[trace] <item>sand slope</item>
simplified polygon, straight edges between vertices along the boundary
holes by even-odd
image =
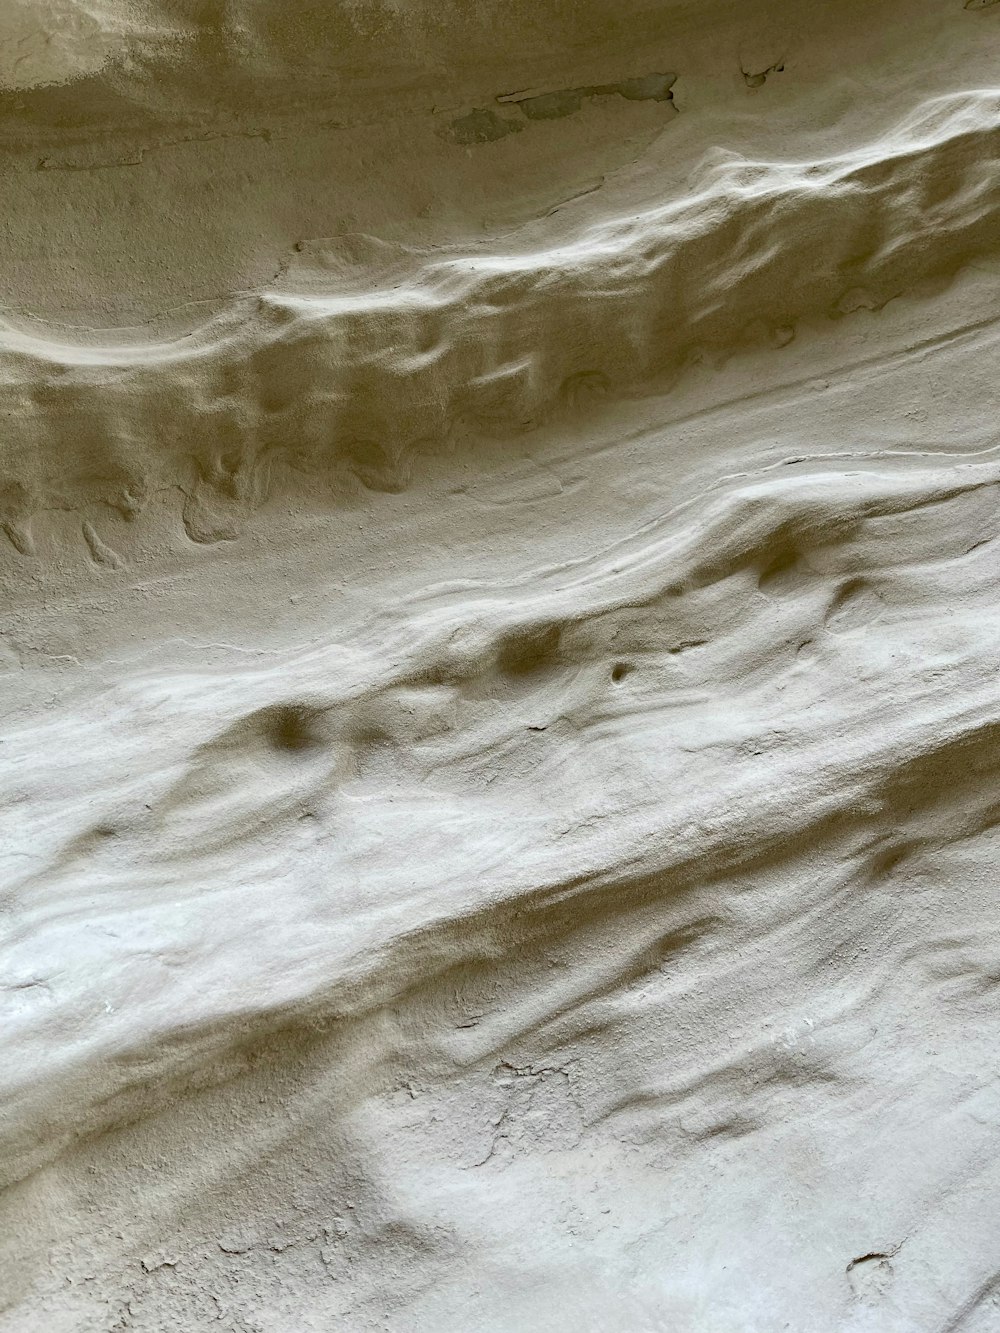
[[[0,1330],[9,1331],[612,1330],[684,1333],[986,1333],[1000,1321],[996,1239],[1000,913],[997,894],[1000,446],[994,396],[1000,345],[1000,5],[471,5],[8,4],[0,21],[0,163],[9,202],[0,285],[0,662],[5,690],[0,729]]]

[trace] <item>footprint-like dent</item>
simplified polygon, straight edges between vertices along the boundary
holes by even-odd
[[[586,408],[608,397],[610,390],[610,382],[608,376],[602,372],[597,370],[578,372],[564,379],[559,389],[559,398],[569,410],[578,410]]]
[[[351,776],[366,780],[376,778],[385,786],[411,781],[420,786],[427,775],[421,768],[420,753],[422,747],[439,745],[455,727],[458,690],[453,686],[430,686],[412,681],[405,685],[397,685],[356,702],[345,710],[333,728],[337,742],[345,747],[345,759]]]
[[[849,1283],[856,1296],[864,1300],[877,1300],[885,1296],[892,1282],[894,1274],[892,1260],[896,1253],[896,1248],[885,1251],[873,1251],[851,1260],[846,1267],[846,1271]]]
[[[620,683],[630,674],[633,669],[630,663],[618,662],[613,667],[611,673],[611,679],[613,683]]]
[[[0,527],[10,543],[19,555],[29,557],[35,555],[35,546],[28,524],[11,521],[0,522]]]
[[[94,526],[90,521],[84,520],[82,527],[83,536],[94,563],[111,569],[121,569],[123,562],[119,555],[101,539]]]
[[[780,596],[791,592],[809,579],[810,573],[807,563],[801,553],[795,547],[785,547],[780,550],[763,566],[758,576],[758,585],[761,591],[771,596]]]
[[[341,455],[350,471],[366,490],[387,494],[399,494],[406,490],[410,481],[410,469],[403,455],[396,456],[383,444],[377,441],[357,439],[345,442],[340,448]]]
[[[262,727],[263,734],[272,748],[280,752],[299,752],[313,748],[321,744],[324,737],[318,724],[322,714],[303,705],[283,704],[265,710],[258,716]]]
[[[327,709],[304,703],[290,701],[265,706],[241,718],[219,737],[201,750],[202,757],[207,758],[213,754],[228,755],[239,752],[262,755],[271,752],[282,754],[298,754],[321,747],[330,740]]]
[[[915,844],[911,841],[906,840],[880,847],[872,854],[870,866],[872,876],[877,878],[888,877],[899,868],[911,857],[916,849]]]
[[[350,770],[353,777],[364,782],[376,781],[383,787],[394,786],[402,780],[420,780],[408,748],[385,730],[372,727],[355,732],[351,738]]]
[[[154,816],[158,822],[179,817],[189,821],[190,845],[206,852],[228,838],[254,835],[257,830],[290,817],[293,805],[296,818],[301,811],[302,781],[310,788],[317,780],[332,781],[343,765],[343,747],[338,745],[328,708],[293,700],[268,705],[246,714],[191,754],[184,772],[156,804]]]
[[[562,626],[557,623],[535,627],[529,627],[509,632],[498,645],[496,656],[496,666],[500,673],[506,677],[518,679],[540,675],[552,669],[559,664],[561,656]]]
[[[220,500],[201,486],[197,492],[186,495],[182,513],[182,521],[185,533],[191,542],[200,545],[209,545],[235,540],[240,536],[241,522],[232,505]]]
[[[824,620],[825,627],[834,632],[844,632],[865,625],[878,617],[883,608],[882,599],[875,589],[864,578],[858,577],[849,580],[838,589],[827,610]]]

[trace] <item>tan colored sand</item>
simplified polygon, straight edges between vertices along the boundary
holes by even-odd
[[[0,289],[0,1107],[0,1330],[4,1333],[536,1333],[986,1333],[998,1327],[1000,904],[997,894],[1000,444],[995,388],[1000,352],[1000,5],[949,3],[368,3],[4,1],[0,13],[0,157],[5,203]]]

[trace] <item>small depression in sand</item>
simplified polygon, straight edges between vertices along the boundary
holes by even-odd
[[[0,411],[0,1332],[56,1333],[357,1332],[989,1333],[1000,1318],[994,1219],[1000,1194],[1000,908],[995,871],[1000,806],[1000,455],[995,384],[1000,355],[1000,5],[923,0],[467,3],[35,3],[7,0],[0,14]]]

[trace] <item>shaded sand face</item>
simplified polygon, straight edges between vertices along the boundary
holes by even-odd
[[[6,0],[0,13],[0,158],[5,206],[0,285],[0,1324],[1,1333],[194,1333],[473,1333],[986,1333],[999,1327],[1000,785],[1000,3],[514,0],[508,3]]]

